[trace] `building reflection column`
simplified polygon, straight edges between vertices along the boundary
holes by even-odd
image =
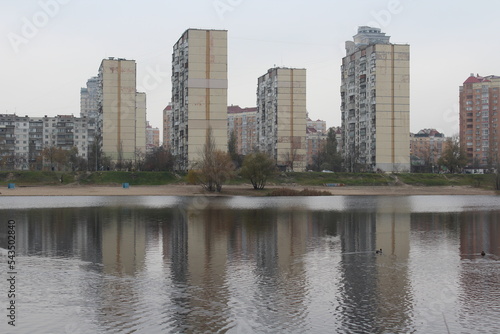
[[[379,328],[383,328],[385,332],[403,332],[411,326],[411,312],[413,307],[411,289],[407,263],[409,257],[411,216],[406,207],[407,198],[399,199],[395,203],[393,198],[379,197],[378,202],[378,207],[376,215],[376,240],[377,248],[382,248],[382,254],[376,257],[376,264],[377,316]]]

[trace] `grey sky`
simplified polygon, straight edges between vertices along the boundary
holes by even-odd
[[[498,28],[499,0],[468,1],[378,0],[337,1],[333,0],[203,0],[181,1],[159,0],[126,1],[110,0],[30,0],[16,1],[0,0],[0,46],[1,50],[0,112],[34,116],[65,114],[79,115],[79,93],[89,77],[96,75],[102,59],[111,56],[137,60],[137,84],[139,89],[147,93],[148,120],[156,127],[162,127],[162,111],[171,99],[170,82],[172,46],[187,28],[228,29],[228,103],[244,107],[255,106],[257,78],[274,66],[307,68],[307,107],[311,118],[326,120],[328,126],[340,125],[340,67],[345,40],[351,40],[359,25],[377,25],[391,37],[391,43],[410,43],[411,59],[411,132],[432,127],[451,135],[458,133],[458,88],[471,73],[500,75]]]

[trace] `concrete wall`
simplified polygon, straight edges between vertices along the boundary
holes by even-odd
[[[409,45],[376,45],[376,52],[377,56],[376,65],[376,166],[382,170],[387,171],[410,171],[410,140],[409,136],[410,132],[409,119],[410,108],[409,91],[410,80],[409,57]]]

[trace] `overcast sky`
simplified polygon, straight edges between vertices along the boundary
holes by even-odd
[[[449,136],[458,133],[458,89],[471,73],[500,75],[500,44],[498,24],[500,1],[494,0],[465,1],[459,0],[356,0],[348,1],[326,0],[197,0],[186,1],[156,0],[127,1],[109,0],[0,0],[0,65],[0,112],[34,116],[69,114],[79,115],[80,88],[85,86],[87,79],[96,75],[102,59],[110,56],[136,60],[138,90],[147,92],[147,117],[154,127],[162,128],[162,111],[171,99],[170,73],[172,46],[187,28],[228,29],[228,103],[245,107],[255,106],[257,78],[275,66],[307,68],[307,108],[311,118],[325,120],[328,126],[340,126],[340,66],[346,40],[351,40],[358,27],[363,25],[378,26],[391,37],[391,42],[410,44],[411,94],[410,131],[416,132],[424,128],[435,128]]]

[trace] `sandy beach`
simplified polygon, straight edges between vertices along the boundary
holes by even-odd
[[[218,194],[205,192],[199,185],[171,185],[149,186],[131,186],[128,188],[124,188],[120,185],[112,186],[89,186],[75,185],[53,186],[18,186],[14,189],[9,189],[6,187],[0,188],[0,196],[261,196],[267,193],[264,191],[256,191],[249,185],[227,185],[223,186],[222,193]],[[286,186],[289,188],[300,190],[305,188],[318,190],[329,191],[332,195],[351,196],[367,195],[390,196],[435,195],[496,195],[496,191],[464,186],[454,186],[432,187],[401,185],[403,186],[350,186],[336,187],[314,186],[302,187],[304,186]],[[283,188],[283,186],[266,186],[267,190],[275,188]]]

